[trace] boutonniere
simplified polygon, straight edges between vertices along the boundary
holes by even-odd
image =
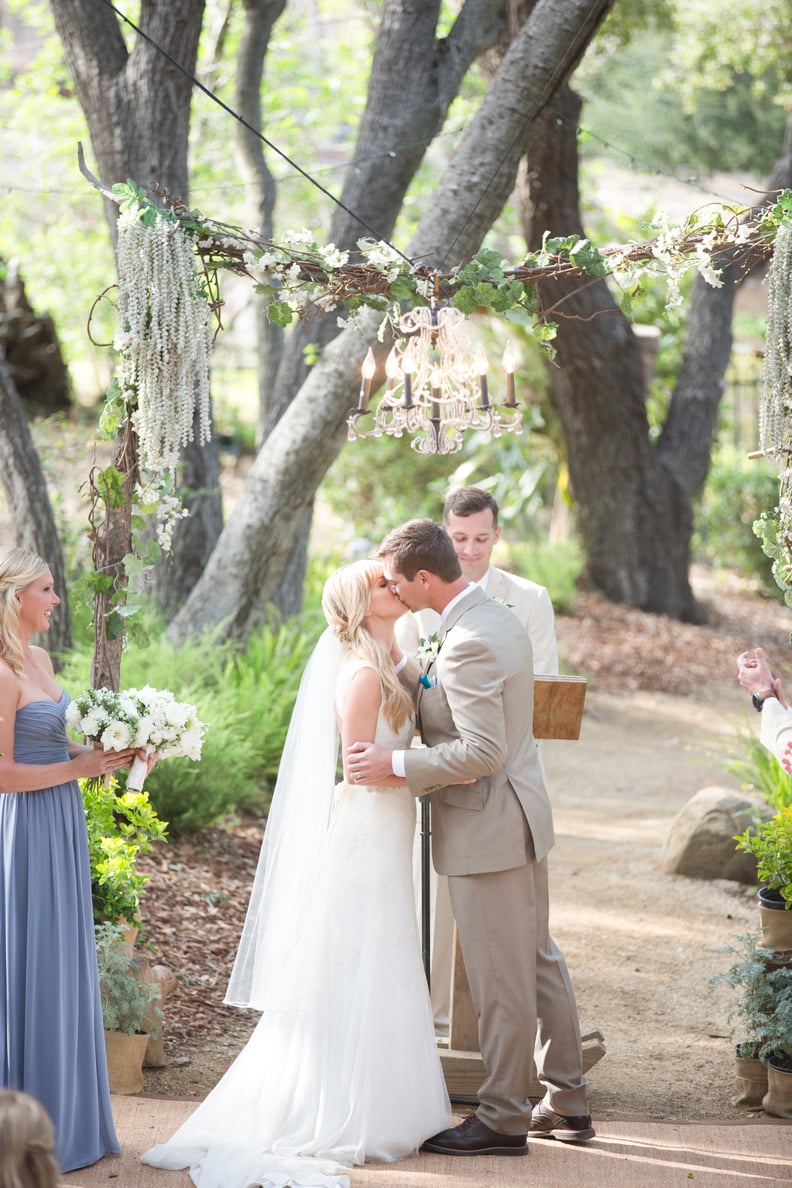
[[[419,679],[419,684],[427,689],[437,687],[438,681],[436,676],[431,676],[427,674],[423,674]]]
[[[440,641],[436,631],[427,638],[420,637],[417,655],[424,663],[431,663],[436,660],[440,649]]]
[[[501,598],[493,596],[493,600],[498,603],[510,609],[514,609],[514,604],[509,603],[505,600]]]

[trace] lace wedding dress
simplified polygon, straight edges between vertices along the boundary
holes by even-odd
[[[329,825],[324,821],[316,869],[310,872],[310,911],[303,912],[299,899],[308,892],[289,885],[285,913],[289,939],[274,950],[260,932],[255,942],[260,966],[262,948],[277,967],[258,969],[256,991],[235,992],[236,970],[228,1000],[247,1000],[265,1009],[246,1047],[210,1095],[169,1141],[144,1154],[143,1162],[169,1170],[187,1166],[199,1188],[232,1188],[346,1185],[349,1177],[333,1174],[366,1160],[394,1161],[415,1152],[424,1139],[449,1125],[449,1103],[435,1042],[430,1003],[420,957],[411,869],[416,807],[408,789],[351,786],[341,782],[328,796]],[[389,748],[409,746],[412,722],[395,734],[380,711],[375,741]],[[341,664],[335,701],[340,710],[350,679],[362,662],[350,659]],[[276,849],[286,830],[275,818]],[[252,903],[245,932],[251,932]]]

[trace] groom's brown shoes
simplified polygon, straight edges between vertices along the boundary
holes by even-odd
[[[506,1135],[493,1131],[475,1115],[471,1114],[460,1124],[436,1134],[423,1143],[421,1151],[451,1155],[495,1155],[522,1156],[528,1153],[526,1134],[514,1135]]]

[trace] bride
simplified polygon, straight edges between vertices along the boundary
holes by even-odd
[[[382,787],[363,787],[352,783],[344,760],[344,780],[334,788],[340,726],[343,756],[353,741],[374,741],[386,747],[409,747],[413,732],[412,704],[399,683],[390,654],[395,622],[407,610],[386,584],[380,561],[364,560],[342,567],[325,584],[322,603],[328,625],[305,669],[287,736],[247,916],[225,1002],[263,1012],[248,1043],[218,1085],[170,1140],[144,1153],[143,1162],[169,1170],[187,1167],[199,1188],[277,1188],[284,1185],[340,1188],[350,1182],[339,1170],[369,1160],[393,1161],[415,1153],[424,1140],[449,1125],[450,1107],[435,1042],[431,1009],[420,957],[411,868],[416,803],[402,780],[392,776]]]

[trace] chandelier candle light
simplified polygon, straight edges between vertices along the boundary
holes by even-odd
[[[398,319],[397,332],[403,341],[397,340],[386,359],[386,388],[376,410],[368,409],[376,366],[371,348],[364,359],[358,402],[348,419],[348,438],[414,435],[410,446],[421,454],[452,454],[460,449],[466,428],[497,437],[506,432],[522,432],[522,415],[515,398],[514,359],[510,344],[502,356],[506,382],[506,400],[501,404],[490,401],[487,376],[489,363],[481,350],[475,351],[459,329],[465,315],[453,306],[438,306],[433,298],[429,307],[414,308]],[[371,427],[362,428],[360,418],[373,414]]]

